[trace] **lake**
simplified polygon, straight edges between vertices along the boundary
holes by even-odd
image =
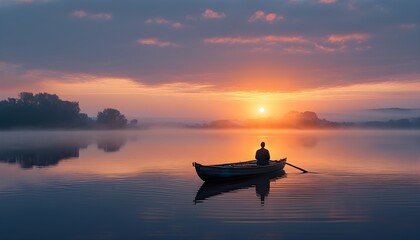
[[[420,131],[342,130],[326,131],[290,130],[213,130],[152,129],[133,131],[0,131],[0,239],[229,239],[420,239]],[[310,171],[307,175],[286,165],[284,174],[213,185],[204,184],[195,173],[192,162],[207,164],[242,161],[253,159],[261,141],[265,141],[273,159],[287,157],[289,162]]]

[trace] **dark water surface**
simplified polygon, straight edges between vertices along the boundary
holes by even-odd
[[[0,239],[248,239],[420,239],[420,131],[306,131],[238,130],[227,131],[183,130],[114,131],[94,132],[50,131],[12,131],[0,132]],[[282,172],[267,176],[222,184],[204,184],[196,175],[191,163],[195,161],[206,164],[241,161],[252,159],[260,141],[265,141],[273,158],[288,157],[289,162],[312,171],[302,175],[298,170],[288,167]]]

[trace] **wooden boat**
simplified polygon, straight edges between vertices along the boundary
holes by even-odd
[[[258,160],[254,160],[243,162],[232,163],[215,165],[202,165],[196,162],[193,163],[193,167],[194,166],[199,177],[204,181],[217,181],[233,179],[242,178],[253,176],[261,174],[265,174],[283,169],[286,163],[287,158],[282,158],[284,159],[269,161],[269,165],[257,165],[256,162]]]

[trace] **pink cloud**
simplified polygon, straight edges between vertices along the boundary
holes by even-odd
[[[252,44],[259,43],[261,42],[261,38],[257,37],[253,38],[233,37],[211,37],[213,38],[208,38],[204,39],[204,42],[208,43],[217,44]]]
[[[83,10],[76,10],[71,13],[71,16],[79,18],[88,18],[98,20],[111,20],[112,18],[112,14],[110,13],[89,13]]]
[[[207,9],[202,13],[202,17],[208,19],[217,19],[224,18],[226,16],[224,12],[217,12],[211,9]]]
[[[308,49],[304,48],[296,47],[291,47],[287,48],[284,48],[283,51],[287,53],[291,53],[296,54],[294,53],[301,54],[308,54],[312,53],[312,51]]]
[[[254,21],[261,19],[265,19],[265,13],[263,11],[259,10],[260,11],[256,11],[249,19],[249,21],[253,22]]]
[[[330,35],[328,38],[328,43],[319,38],[312,39],[300,36],[286,35],[269,35],[253,37],[213,37],[204,39],[203,41],[210,44],[251,45],[257,46],[250,51],[253,52],[261,52],[260,49],[268,49],[276,46],[282,48],[283,52],[294,53],[303,53],[308,54],[317,51],[328,53],[343,52],[349,50],[362,51],[370,49],[372,47],[359,44],[355,47],[348,47],[345,43],[349,41],[356,41],[359,43],[371,37],[370,35],[364,34],[350,34],[346,35]],[[338,44],[332,44],[330,43],[340,43]]]
[[[276,13],[265,13],[264,11],[260,10],[258,10],[250,17],[248,21],[251,22],[260,21],[264,21],[270,23],[272,23],[276,21],[284,19],[285,18],[281,15],[277,15]]]
[[[330,4],[334,3],[337,1],[335,0],[319,0],[319,3]]]
[[[75,11],[74,11],[70,14],[74,17],[77,17],[82,18],[87,16],[87,13],[83,10],[77,10]]]
[[[265,35],[267,36],[255,37],[218,37],[208,38],[204,39],[204,42],[208,43],[217,44],[254,44],[263,43],[267,44],[280,43],[307,43],[310,41],[300,36],[294,36],[272,35]]]
[[[291,36],[273,35],[269,35],[264,37],[264,40],[268,42],[277,42],[294,43],[306,43],[310,41],[305,38],[300,36]]]
[[[328,37],[328,41],[332,43],[345,43],[351,41],[355,41],[359,43],[363,42],[370,38],[371,37],[369,34],[361,33],[354,33],[350,34],[333,34]]]
[[[162,17],[156,17],[154,18],[150,18],[145,21],[148,24],[153,24],[166,25],[170,26],[174,28],[182,28],[183,26],[184,25],[179,22],[168,20]]]
[[[330,53],[342,51],[346,49],[346,46],[342,45],[344,46],[336,47],[330,47],[315,43],[314,44],[315,48],[321,51]]]
[[[142,38],[137,40],[137,43],[143,45],[151,45],[161,47],[167,47],[171,46],[174,47],[178,45],[172,42],[166,41],[162,41],[156,38]]]

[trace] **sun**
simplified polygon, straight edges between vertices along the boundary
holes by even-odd
[[[264,113],[265,112],[265,108],[264,107],[260,107],[259,110],[260,113]]]

